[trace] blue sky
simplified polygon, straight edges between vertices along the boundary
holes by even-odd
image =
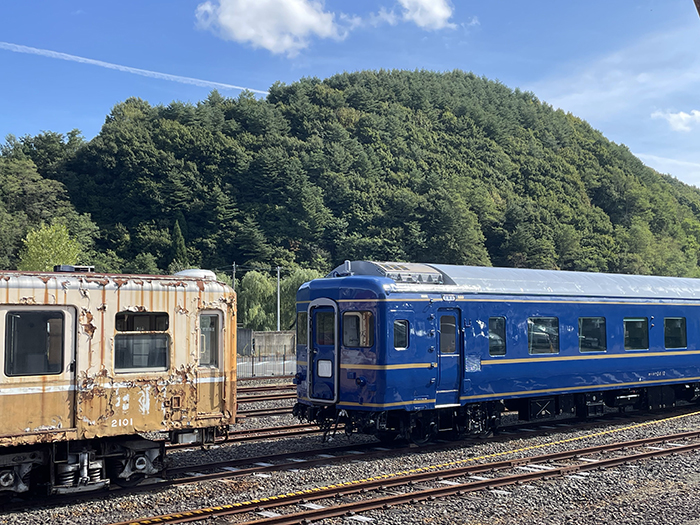
[[[194,103],[205,98],[215,86],[224,96],[238,96],[239,86],[264,92],[277,80],[288,84],[306,76],[325,78],[339,72],[381,68],[394,69],[466,70],[536,94],[538,98],[584,119],[610,139],[625,145],[649,166],[700,187],[700,18],[692,0],[593,0],[574,2],[559,0],[375,0],[201,0],[151,1],[26,0],[1,2],[0,11],[0,138],[50,131],[65,133],[76,127],[89,139],[96,135],[113,105],[136,95],[154,105],[176,100]]]

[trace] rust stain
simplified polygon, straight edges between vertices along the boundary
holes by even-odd
[[[79,322],[86,334],[87,334],[91,340],[97,327],[93,323],[94,318],[92,313],[85,307],[81,307],[81,311],[79,317]]]
[[[172,282],[167,282],[161,283],[162,286],[167,287],[181,287],[186,288],[188,285],[188,283],[181,281],[170,281]]]
[[[106,286],[110,282],[108,278],[104,278],[102,279],[85,279],[83,280],[87,283],[93,283],[97,284],[101,286]]]
[[[44,284],[48,284],[49,281],[53,279],[53,277],[52,276],[48,276],[38,275],[40,276],[37,276]]]
[[[137,313],[135,312],[148,312],[148,309],[144,306],[140,305],[138,306],[129,306],[123,309],[125,311]]]
[[[37,304],[35,298],[33,297],[21,297],[19,301],[20,304],[29,305],[33,305]]]

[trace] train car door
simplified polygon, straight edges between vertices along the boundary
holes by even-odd
[[[25,435],[42,431],[67,430],[75,427],[76,311],[71,306],[39,306],[3,305],[0,309],[0,336],[4,342],[3,367],[0,377],[0,410],[3,420],[1,435]]]
[[[224,384],[226,367],[229,363],[224,351],[227,347],[224,342],[224,320],[223,313],[215,310],[200,312],[198,321],[199,325],[199,360],[197,373],[198,377],[197,392],[198,418],[222,417],[225,409]]]
[[[462,342],[460,335],[460,310],[453,308],[439,308],[438,313],[438,321],[439,325],[438,336],[438,377],[436,397],[436,406],[454,405],[459,404],[461,370]]]
[[[329,403],[337,402],[338,382],[338,350],[339,346],[338,309],[336,303],[328,299],[318,299],[310,303],[308,319],[310,328],[308,332],[309,366],[309,398],[316,401],[325,401]]]

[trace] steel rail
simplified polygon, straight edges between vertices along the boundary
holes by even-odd
[[[373,489],[379,489],[435,480],[440,480],[512,468],[520,465],[574,459],[587,455],[620,450],[685,439],[700,438],[700,430],[684,433],[609,444],[541,455],[518,458],[494,462],[468,465],[445,470],[432,469],[428,471],[405,475],[389,476],[379,476],[375,479],[341,483],[322,488],[306,490],[276,497],[258,499],[253,501],[183,512],[140,520],[133,520],[112,525],[138,525],[157,523],[183,523],[202,519],[269,509],[338,496],[361,493]],[[341,505],[337,507],[306,511],[273,518],[259,519],[254,522],[278,525],[301,523],[386,507],[395,505],[513,484],[611,466],[658,456],[681,453],[699,449],[700,442],[661,450],[652,450],[636,454],[573,465],[551,467],[545,471],[535,472],[460,484],[442,488],[430,489]]]
[[[239,404],[246,403],[287,399],[293,399],[297,397],[297,393],[293,392],[287,393],[268,394],[256,395],[249,395],[239,396],[237,400]]]
[[[292,412],[292,407],[276,407],[278,408],[262,409],[254,409],[240,410],[236,413],[237,418],[244,418],[261,417],[272,416],[277,415],[288,414]]]
[[[588,463],[557,467],[547,470],[508,476],[503,477],[423,490],[339,505],[334,507],[305,511],[301,513],[290,514],[240,523],[239,525],[289,525],[304,524],[323,519],[342,516],[351,516],[361,512],[389,508],[393,506],[404,504],[413,504],[421,501],[430,500],[482,490],[529,482],[537,480],[548,479],[578,472],[601,469],[661,456],[694,451],[700,449],[700,442],[671,449],[655,450]]]
[[[237,383],[246,382],[264,380],[278,380],[285,379],[290,380],[294,378],[293,373],[292,375],[266,376],[237,377]]]
[[[296,385],[289,383],[291,384],[275,385],[266,385],[251,387],[240,387],[236,390],[239,394],[243,393],[247,394],[248,393],[264,392],[275,391],[287,391],[296,390]]]

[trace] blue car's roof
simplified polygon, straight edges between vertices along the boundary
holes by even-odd
[[[340,266],[331,272],[328,277],[351,275],[372,275],[392,279],[395,284],[391,287],[396,291],[463,293],[481,293],[519,295],[538,295],[681,299],[700,299],[700,279],[686,278],[544,270],[410,263],[359,261],[352,261]]]

